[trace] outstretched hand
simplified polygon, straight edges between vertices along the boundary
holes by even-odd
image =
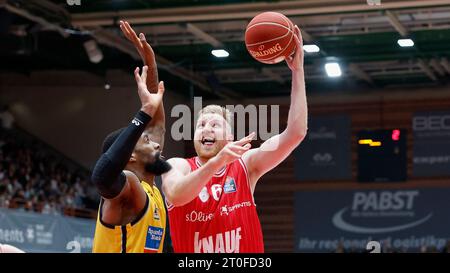
[[[140,98],[142,106],[141,110],[143,111],[152,117],[154,117],[156,111],[160,105],[162,101],[164,92],[165,91],[164,84],[162,81],[158,84],[158,89],[157,93],[150,93],[146,85],[148,66],[143,66],[141,75],[139,74],[140,70],[138,66],[134,72],[135,77],[138,88],[138,94]]]
[[[303,46],[303,42],[300,30],[297,25],[295,25],[294,30],[294,37],[296,45],[296,52],[291,56],[286,59],[286,62],[288,66],[292,71],[296,71],[303,68],[303,61],[304,57]]]
[[[149,74],[147,82],[148,88],[151,92],[156,92],[158,85],[158,74],[155,56],[153,49],[147,41],[145,35],[142,33],[139,34],[139,37],[128,22],[120,20],[120,27],[124,35],[129,41],[133,43],[139,54],[144,64],[148,66],[148,74]]]
[[[155,57],[153,49],[147,41],[145,36],[143,33],[139,33],[139,38],[136,33],[127,21],[120,21],[120,27],[125,37],[130,41],[131,41],[138,51],[138,52],[143,60],[147,60],[150,58],[154,58]]]
[[[251,146],[250,142],[251,142],[256,134],[253,131],[252,133],[245,137],[237,141],[231,142],[226,145],[216,156],[215,159],[223,165],[225,165],[238,159],[242,157],[243,154],[249,150],[250,150]]]

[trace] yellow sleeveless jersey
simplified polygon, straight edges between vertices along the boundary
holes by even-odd
[[[93,253],[162,253],[163,247],[166,224],[166,213],[163,199],[157,187],[148,184],[142,180],[141,184],[147,195],[147,200],[143,212],[131,223],[121,226],[115,226],[104,223],[101,219],[101,209],[103,201],[102,199],[97,219],[95,234],[93,244]]]

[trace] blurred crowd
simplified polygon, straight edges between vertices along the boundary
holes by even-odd
[[[63,214],[65,208],[92,209],[96,210],[98,205],[98,196],[94,187],[89,186],[86,173],[69,171],[63,160],[57,158],[51,155],[37,142],[28,144],[18,143],[13,136],[6,134],[1,134],[0,139],[0,207],[23,209],[22,210],[40,212],[46,214]]]

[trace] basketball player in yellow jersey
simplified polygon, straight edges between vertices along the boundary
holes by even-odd
[[[165,130],[164,125],[164,114],[162,102],[164,87],[162,82],[158,83],[153,51],[145,41],[145,37],[141,37],[142,47],[138,49],[149,67],[145,65],[140,76],[138,67],[135,71],[135,76],[138,87],[138,92],[142,105],[141,109],[127,127],[117,130],[106,137],[103,146],[103,154],[97,162],[93,171],[92,179],[102,197],[99,210],[93,245],[93,252],[135,253],[150,252],[162,252],[164,240],[166,223],[166,214],[163,200],[159,191],[154,184],[154,177],[170,170],[170,165],[160,157]],[[156,94],[150,93],[147,87],[156,86],[158,90]],[[123,26],[121,21],[121,27],[125,34],[129,26]]]

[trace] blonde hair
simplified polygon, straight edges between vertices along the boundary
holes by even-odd
[[[232,137],[233,133],[232,127],[233,121],[233,117],[230,111],[224,107],[219,105],[208,105],[201,109],[198,113],[197,121],[198,120],[199,120],[202,114],[217,114],[223,117],[227,124],[226,129],[227,133]]]
[[[232,123],[232,115],[230,111],[224,107],[219,105],[208,105],[199,111],[198,116],[199,117],[203,114],[218,114],[222,116],[229,125],[233,124]]]

